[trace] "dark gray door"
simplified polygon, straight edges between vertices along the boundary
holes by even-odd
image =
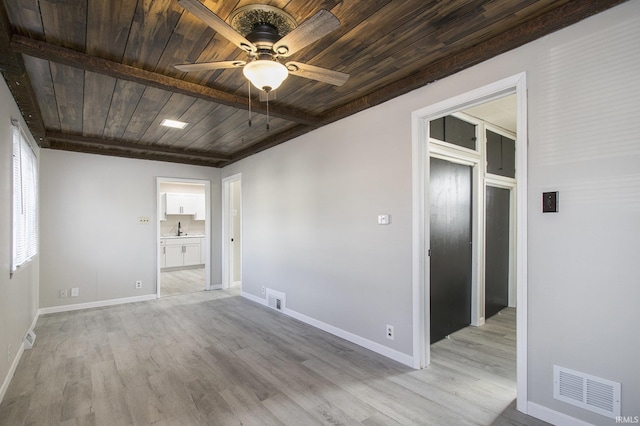
[[[471,232],[472,198],[472,170],[470,166],[461,165],[438,159],[430,158],[430,313],[431,344],[456,331],[469,325],[471,321],[471,282],[472,236]]]
[[[486,236],[485,269],[485,318],[489,318],[508,306],[509,292],[508,284],[509,278],[509,234],[510,202],[510,190],[506,189],[487,186],[486,191]]]

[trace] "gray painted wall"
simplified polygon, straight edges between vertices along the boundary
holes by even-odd
[[[41,154],[41,249],[40,308],[63,304],[54,291],[60,287],[80,286],[79,302],[134,296],[133,280],[142,279],[146,284],[141,294],[154,294],[155,270],[155,228],[137,225],[136,218],[145,214],[155,219],[155,176],[211,179],[213,223],[212,248],[212,284],[220,283],[220,177],[243,172],[243,290],[261,298],[261,285],[287,293],[287,308],[406,354],[412,354],[411,247],[411,112],[526,70],[529,89],[529,234],[528,239],[529,401],[595,424],[615,423],[552,399],[552,366],[556,364],[623,383],[623,415],[639,415],[640,375],[636,362],[640,341],[635,326],[640,320],[640,287],[635,269],[638,256],[640,196],[639,60],[640,1],[632,1],[513,51],[381,105],[244,160],[221,171],[213,169],[45,150]],[[0,348],[19,343],[32,318],[37,297],[38,263],[15,280],[8,280],[9,211],[5,206],[0,214],[0,279],[1,303]],[[541,191],[560,190],[560,213],[552,215],[540,213]],[[7,132],[8,115],[17,114],[14,102],[2,102],[0,132]],[[376,216],[382,213],[391,214],[391,226],[376,225]],[[384,339],[384,324],[395,325],[395,341]],[[5,163],[11,164],[7,136],[0,143]],[[2,180],[0,196],[9,201],[8,179]],[[0,374],[6,374],[8,366],[0,356]],[[3,82],[0,97],[11,100]]]
[[[457,74],[224,168],[223,177],[242,172],[244,249],[243,254],[243,290],[261,298],[261,284],[286,293],[287,308],[409,355],[412,351],[411,294],[411,112],[522,72],[527,72],[529,136],[528,238],[529,400],[539,406],[596,424],[612,424],[616,422],[552,399],[553,364],[622,383],[622,415],[639,416],[640,372],[636,365],[640,339],[635,327],[640,321],[640,287],[636,270],[640,232],[640,102],[640,2],[632,1]],[[560,214],[541,214],[541,192],[549,190],[560,190]],[[384,324],[395,325],[396,339],[392,342],[384,338]],[[376,225],[376,215],[391,213],[391,226]]]
[[[48,150],[41,150],[41,224],[40,239],[41,249],[40,308],[156,294],[157,213],[156,198],[156,177],[200,179],[211,181],[212,240],[212,285],[221,284],[220,243],[221,222],[220,213],[220,170],[212,168]],[[58,297],[58,289],[79,287],[79,297],[62,299]],[[152,218],[150,225],[139,225],[136,220],[140,215]],[[135,289],[135,280],[143,280],[143,289]]]
[[[11,119],[20,119],[27,135],[31,137],[4,79],[0,79],[0,386],[2,386],[12,365],[16,359],[22,341],[37,312],[38,290],[39,262],[38,255],[10,278],[12,216],[11,212],[12,206],[12,132]],[[36,143],[31,139],[32,145],[38,151]]]

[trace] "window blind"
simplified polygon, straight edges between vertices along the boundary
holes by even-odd
[[[12,259],[11,272],[15,271],[22,265],[30,260],[38,253],[38,193],[37,158],[18,122],[14,120],[13,125],[13,210]]]

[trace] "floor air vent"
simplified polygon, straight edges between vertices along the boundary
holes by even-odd
[[[558,366],[554,366],[554,398],[559,400],[582,408],[608,417],[613,418],[620,416],[621,385],[619,383],[586,374]]]
[[[273,309],[280,311],[284,310],[285,304],[286,299],[285,294],[271,289],[266,289],[267,305]]]

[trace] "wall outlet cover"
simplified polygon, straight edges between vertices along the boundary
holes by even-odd
[[[388,214],[382,214],[378,215],[378,224],[382,225],[386,225],[390,224],[390,215]]]
[[[391,325],[386,325],[386,337],[390,340],[394,340],[394,327]]]

